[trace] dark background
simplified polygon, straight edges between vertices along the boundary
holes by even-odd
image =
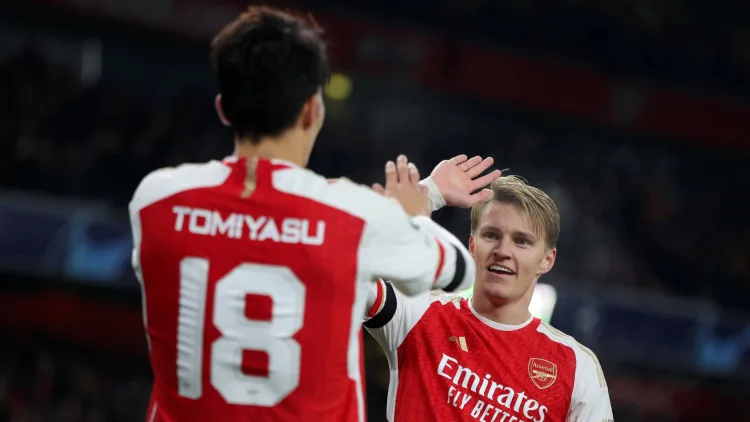
[[[403,151],[426,172],[441,160],[460,153],[487,155],[551,194],[561,211],[562,231],[556,268],[546,279],[560,295],[551,322],[595,351],[604,366],[617,421],[709,421],[750,419],[750,256],[748,219],[750,184],[750,7],[740,2],[581,0],[364,1],[347,3],[323,0],[276,2],[313,11],[326,28],[337,78],[352,85],[348,93],[337,83],[326,89],[328,116],[310,167],[329,177],[346,176],[363,184],[381,180],[383,163]],[[129,264],[131,242],[125,207],[137,184],[148,171],[168,165],[219,158],[232,153],[232,133],[218,123],[212,104],[215,88],[208,57],[209,38],[245,5],[240,1],[178,0],[84,1],[32,0],[3,3],[0,7],[0,422],[144,421],[150,383],[137,286]],[[366,335],[369,420],[383,421],[388,365]],[[434,217],[461,238],[468,236],[468,212],[446,209]]]

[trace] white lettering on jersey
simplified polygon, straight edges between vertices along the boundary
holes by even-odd
[[[320,220],[316,222],[314,227],[308,219],[292,218],[285,218],[278,222],[272,218],[264,216],[254,216],[236,213],[232,213],[223,218],[219,211],[179,206],[173,206],[175,217],[174,231],[180,232],[186,227],[189,232],[193,234],[211,236],[222,235],[232,239],[240,239],[245,237],[254,241],[269,241],[290,244],[300,244],[317,246],[323,244],[325,239],[325,222]]]
[[[482,397],[474,403],[471,413],[472,417],[483,422],[495,422],[525,421],[521,416],[535,422],[543,422],[548,408],[529,396],[525,391],[516,392],[513,388],[499,384],[491,380],[492,375],[488,373],[482,377],[471,369],[460,365],[458,360],[444,353],[440,362],[437,367],[437,374],[452,381],[448,391],[448,402],[454,406],[463,409],[474,397],[471,393],[475,393]]]

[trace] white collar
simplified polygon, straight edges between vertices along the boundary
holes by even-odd
[[[521,329],[525,327],[531,323],[534,319],[533,315],[529,317],[526,321],[518,325],[512,325],[500,323],[489,319],[479,314],[473,307],[471,298],[467,299],[469,308],[475,317],[483,323],[488,326],[495,329],[503,331],[513,331]]]

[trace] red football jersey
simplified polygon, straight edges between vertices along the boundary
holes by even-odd
[[[461,260],[469,253],[422,229],[434,224],[423,218],[409,219],[397,203],[344,179],[331,182],[307,170],[279,160],[259,160],[255,169],[256,183],[252,190],[246,187],[248,162],[232,158],[203,164],[188,164],[151,173],[141,182],[129,206],[134,240],[133,266],[142,285],[144,317],[154,381],[147,422],[200,421],[333,421],[364,421],[361,356],[361,318],[366,309],[367,290],[376,276],[395,277],[403,282],[400,286],[415,293],[428,290],[439,272],[438,286],[474,275],[457,271],[472,264]],[[423,264],[412,256],[422,256]]]
[[[380,282],[370,295],[373,308],[370,319],[364,324],[386,351],[391,371],[387,411],[390,422],[408,421],[553,422],[571,421],[588,422],[607,422],[613,419],[606,382],[597,359],[591,351],[537,318],[531,318],[519,326],[499,324],[481,316],[471,307],[471,301],[461,297],[427,293],[413,297],[404,297],[386,283]]]

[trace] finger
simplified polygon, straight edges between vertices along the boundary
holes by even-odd
[[[429,189],[425,186],[420,185],[419,188],[419,192],[420,196],[429,201]]]
[[[475,156],[459,165],[458,168],[463,172],[465,172],[472,168],[478,164],[483,160],[480,156]]]
[[[493,195],[492,191],[489,189],[484,189],[472,195],[470,195],[469,200],[469,206],[473,206],[481,203]]]
[[[425,200],[429,202],[429,189],[427,186],[419,185],[418,186],[418,191],[421,197]]]
[[[408,162],[407,158],[404,154],[400,154],[397,158],[396,164],[398,176],[398,183],[408,183],[409,179],[409,175]]]
[[[382,195],[385,195],[385,189],[382,185],[378,183],[374,183],[372,186],[372,189],[378,193]]]
[[[388,161],[386,164],[385,171],[386,187],[395,186],[398,182],[398,177],[395,163],[392,161]]]
[[[415,188],[419,189],[420,175],[418,170],[415,164],[413,163],[409,163],[408,165],[409,173],[409,177],[412,184]]]
[[[487,186],[493,181],[502,175],[501,170],[494,170],[488,174],[472,181],[472,190],[476,190]]]
[[[456,165],[458,165],[462,163],[468,159],[467,155],[463,154],[461,154],[450,159],[449,161]]]
[[[488,157],[483,160],[471,168],[466,171],[467,176],[472,179],[478,176],[488,169],[494,162],[494,158]]]

